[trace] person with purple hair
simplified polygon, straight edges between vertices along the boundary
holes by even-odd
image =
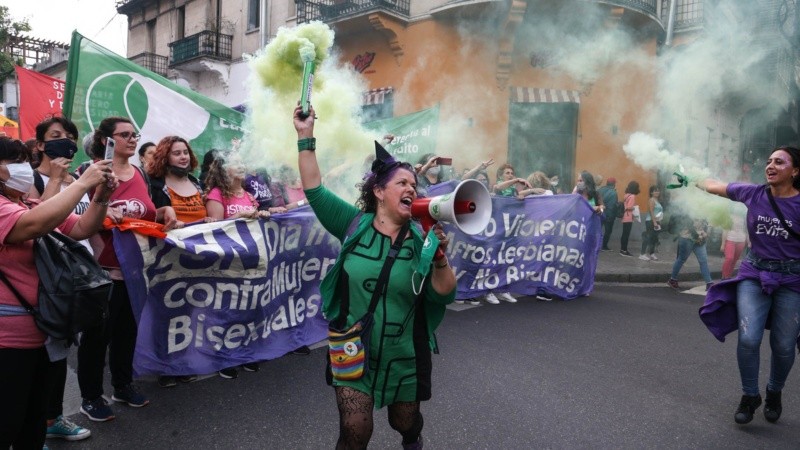
[[[417,197],[417,176],[412,166],[394,159],[376,142],[376,158],[360,186],[360,196],[355,207],[323,187],[315,152],[313,108],[306,117],[298,106],[294,112],[294,125],[298,134],[299,170],[305,194],[315,214],[327,231],[342,241],[342,249],[333,267],[329,270],[320,287],[323,314],[334,328],[349,329],[368,311],[376,284],[394,241],[401,244],[387,282],[378,293],[366,364],[369,370],[357,379],[339,380],[328,370],[327,379],[334,388],[339,414],[339,434],[336,449],[366,448],[373,432],[373,410],[388,406],[389,425],[401,434],[403,449],[421,449],[423,421],[419,402],[431,399],[431,352],[437,350],[434,331],[444,317],[445,307],[455,299],[456,278],[445,256],[435,257],[433,249],[446,247],[448,242],[440,224],[435,225],[427,237],[412,223],[411,204]]]

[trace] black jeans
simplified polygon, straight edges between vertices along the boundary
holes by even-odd
[[[653,254],[656,252],[656,248],[659,242],[658,237],[658,232],[654,228],[652,221],[645,221],[646,229],[643,235],[642,243],[641,254]]]
[[[50,362],[48,371],[46,384],[47,394],[46,418],[49,420],[54,419],[63,414],[63,400],[67,375],[67,358],[58,361]]]
[[[4,348],[0,349],[0,449],[7,450],[11,445],[16,449],[42,449],[45,441],[46,427],[46,391],[45,386],[49,363],[48,355],[44,347],[34,349],[22,349]]]
[[[612,217],[608,218],[603,222],[604,230],[602,245],[602,249],[607,249],[608,245],[613,229],[614,223],[615,225],[616,218]]]
[[[121,388],[131,383],[133,379],[132,365],[137,335],[137,327],[124,281],[114,280],[110,303],[108,322],[103,326],[88,330],[83,333],[78,351],[78,380],[82,397],[87,400],[95,400],[103,394],[103,378],[106,350],[108,346],[109,360],[109,366],[111,373],[112,385],[116,388]]]
[[[621,238],[621,251],[628,251],[628,243],[630,234],[632,227],[632,222],[623,222],[623,226]]]

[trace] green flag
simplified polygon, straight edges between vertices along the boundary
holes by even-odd
[[[391,144],[384,145],[387,151],[397,159],[414,164],[423,155],[427,153],[435,153],[439,111],[439,104],[431,108],[401,116],[364,123],[364,127],[370,130],[392,133],[396,137]]]
[[[156,143],[165,136],[176,135],[188,140],[199,160],[211,148],[230,149],[233,140],[242,138],[244,117],[242,113],[196,93],[142,67],[87,39],[75,31],[72,37],[67,74],[63,114],[77,125],[82,136],[94,130],[105,117],[122,116],[130,119],[141,134],[140,143],[151,141]],[[86,155],[79,151],[78,157],[86,159]]]

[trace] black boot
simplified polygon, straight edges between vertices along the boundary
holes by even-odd
[[[752,396],[743,395],[735,414],[735,422],[738,424],[746,424],[752,421],[754,413],[762,403],[762,399],[760,395]]]
[[[772,423],[776,423],[781,414],[782,410],[781,395],[781,391],[774,392],[767,389],[766,394],[764,413],[766,420]]]

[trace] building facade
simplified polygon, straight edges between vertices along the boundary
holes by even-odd
[[[243,55],[254,53],[273,37],[278,29],[317,20],[327,23],[335,30],[337,56],[367,80],[372,91],[365,93],[364,117],[383,118],[403,115],[438,105],[440,109],[438,154],[454,157],[458,168],[467,167],[489,157],[514,164],[520,177],[538,169],[560,177],[563,189],[569,192],[579,170],[615,177],[622,186],[635,179],[645,188],[658,180],[659,174],[644,170],[625,154],[623,147],[633,132],[644,131],[665,140],[667,149],[698,161],[725,179],[737,178],[743,169],[761,173],[764,153],[779,143],[796,140],[796,84],[792,69],[796,58],[778,30],[793,27],[793,2],[752,0],[761,24],[742,35],[762,46],[767,56],[752,66],[763,68],[758,84],[776,95],[758,95],[737,84],[722,91],[701,84],[686,90],[680,83],[692,84],[684,65],[701,45],[733,43],[742,36],[713,37],[715,23],[753,21],[749,12],[720,6],[721,0],[295,0],[129,0],[120,2],[118,11],[129,18],[128,58],[226,105],[235,106],[245,102],[248,71]],[[737,65],[735,61],[704,70],[703,78]],[[753,81],[735,79],[748,87]],[[666,176],[675,168],[663,168]]]

